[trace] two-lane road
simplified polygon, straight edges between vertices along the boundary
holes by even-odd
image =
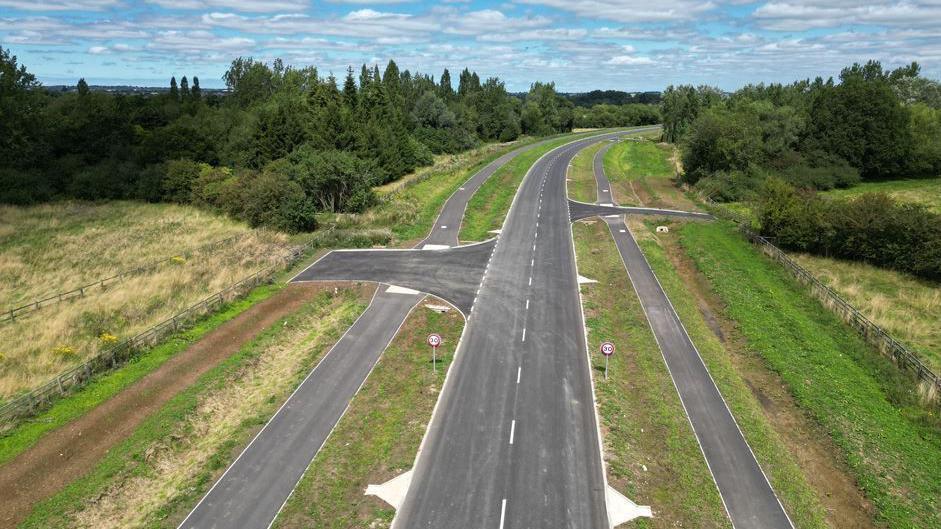
[[[397,528],[606,528],[605,483],[578,290],[565,185],[566,170],[572,157],[581,149],[601,139],[593,137],[555,149],[535,163],[519,189],[503,227],[474,307],[474,315],[466,330],[415,467],[410,488],[393,524]]]

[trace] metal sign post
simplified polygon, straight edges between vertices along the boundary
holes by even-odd
[[[615,351],[615,347],[613,343],[609,342],[603,342],[600,347],[600,352],[604,355],[605,359],[605,381],[608,377],[608,359]]]
[[[441,344],[442,340],[439,334],[433,333],[427,337],[427,343],[432,347],[433,355],[433,372],[436,373],[436,353],[437,347]]]

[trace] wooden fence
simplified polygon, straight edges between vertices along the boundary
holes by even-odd
[[[168,336],[186,328],[199,318],[244,295],[259,285],[272,282],[279,272],[293,264],[314,245],[312,241],[304,246],[293,248],[280,261],[250,275],[138,334],[122,341],[103,351],[81,364],[69,369],[38,387],[14,398],[0,406],[0,432],[7,431],[24,418],[29,417],[46,408],[56,399],[81,386],[96,374],[113,369],[130,359],[140,351],[155,345]]]
[[[754,232],[746,219],[714,202],[710,198],[702,197],[716,215],[736,222],[747,239],[758,246],[764,254],[781,264],[801,283],[808,286],[813,296],[857,331],[870,344],[878,349],[880,353],[892,360],[896,366],[914,376],[917,381],[917,391],[925,403],[937,406],[941,405],[941,378],[920,360],[917,355],[846,301],[838,293],[800,265],[784,252],[764,237]]]

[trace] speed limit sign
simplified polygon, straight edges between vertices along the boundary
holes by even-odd
[[[436,372],[436,362],[437,364],[436,355],[436,351],[438,346],[442,343],[442,339],[440,335],[436,333],[428,334],[427,341],[428,345],[432,346],[433,354],[433,372],[437,373]]]
[[[608,368],[608,359],[615,351],[615,345],[610,342],[603,342],[600,346],[600,352],[604,355],[605,359],[605,380],[607,380]]]

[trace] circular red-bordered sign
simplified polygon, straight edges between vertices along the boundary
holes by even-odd
[[[600,346],[601,353],[605,356],[610,356],[614,354],[615,350],[615,345],[610,342],[603,342]]]
[[[427,343],[434,348],[440,346],[442,339],[440,335],[434,333],[427,336]]]

